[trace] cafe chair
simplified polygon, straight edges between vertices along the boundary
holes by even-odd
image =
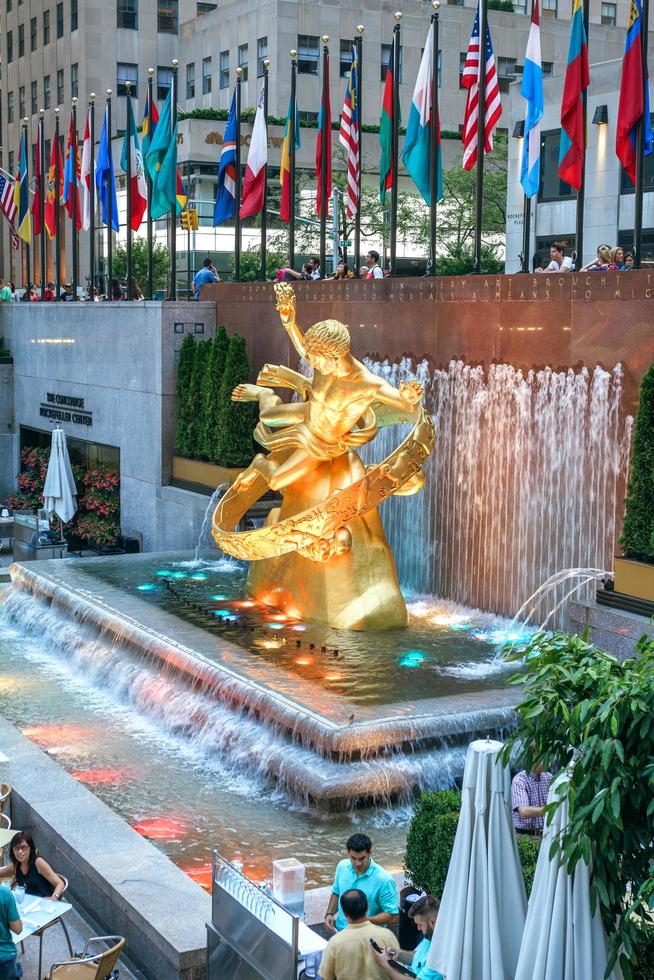
[[[11,820],[8,814],[0,811],[0,829],[4,829],[7,830],[11,829]]]
[[[42,958],[43,936],[46,931],[54,926],[59,925],[62,927],[66,940],[70,956],[73,957],[73,949],[68,930],[63,918],[59,918],[40,929],[32,934],[39,937],[39,957],[38,976],[41,977],[42,973]],[[68,888],[68,879],[63,875],[57,873],[64,884],[64,889],[60,897],[62,901]],[[80,976],[84,976],[82,973]]]
[[[8,810],[10,801],[11,787],[8,783],[2,783],[0,786],[0,814],[5,814]]]
[[[92,937],[87,940],[82,953],[67,960],[54,963],[44,980],[106,980],[111,977],[125,944],[125,938],[117,936],[105,936],[101,937]],[[109,944],[109,948],[93,952],[95,945],[100,944]]]

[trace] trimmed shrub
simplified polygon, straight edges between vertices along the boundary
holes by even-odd
[[[188,451],[185,455],[194,458],[202,458],[204,454],[202,442],[203,428],[203,412],[207,373],[211,343],[211,339],[195,343],[193,365],[188,392],[187,413]]]
[[[637,415],[634,438],[631,469],[621,543],[626,558],[654,563],[654,364],[646,373],[641,384],[639,409]]]
[[[524,834],[517,834],[517,841],[518,849],[527,895],[528,897],[531,892],[541,843],[540,838]]]
[[[654,980],[654,927],[649,927],[641,929],[639,940],[636,945],[636,962],[631,963],[632,967],[633,980]]]
[[[208,342],[210,349],[206,371],[203,410],[202,415],[201,448],[202,455],[212,462],[218,462],[218,434],[220,403],[220,392],[229,344],[229,339],[224,325],[219,325],[213,339]]]
[[[241,467],[249,464],[254,454],[254,448],[252,434],[257,418],[257,407],[256,403],[232,402],[231,395],[236,385],[249,381],[249,363],[245,339],[236,333],[230,339],[221,386],[217,446],[218,462],[227,467]]]
[[[189,433],[190,420],[192,416],[190,401],[190,388],[195,356],[195,342],[193,334],[186,334],[181,347],[178,365],[176,390],[177,394],[177,415],[175,445],[176,453],[187,458],[190,454]]]

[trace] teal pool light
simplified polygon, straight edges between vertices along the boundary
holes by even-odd
[[[232,615],[231,611],[227,609],[218,609],[213,612],[214,615],[218,617],[228,617]]]
[[[206,573],[201,572],[191,575],[191,579],[195,581],[204,581],[208,579],[208,575]]]
[[[144,592],[150,592],[159,591],[159,587],[151,583],[145,583],[137,586],[137,590]]]
[[[210,596],[210,600],[215,601],[223,601],[227,600],[227,596],[223,594],[218,594]]]
[[[403,667],[417,667],[426,660],[426,655],[420,651],[409,651],[402,656],[398,661],[398,664]]]

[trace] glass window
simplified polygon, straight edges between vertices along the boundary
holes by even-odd
[[[71,98],[78,97],[78,63],[71,64]]]
[[[539,201],[552,201],[576,197],[576,191],[566,182],[561,180],[558,175],[560,136],[560,129],[549,131],[541,134],[541,155]]]
[[[138,30],[138,0],[118,0],[117,5],[117,27],[132,30]]]
[[[8,157],[8,169],[10,174],[14,175],[14,152],[9,150]]]
[[[238,46],[237,57],[237,64],[242,70],[241,78],[243,82],[248,82],[248,44],[247,43]]]
[[[31,113],[35,115],[38,111],[38,84],[36,80],[31,81],[31,94],[30,98],[31,104]]]
[[[514,12],[520,14],[527,14],[527,5],[526,0],[513,0],[513,4]]]
[[[6,5],[6,10],[7,12],[11,12],[12,8],[12,0],[7,0]]]
[[[12,123],[14,119],[14,92],[8,92],[7,97],[7,119],[8,123]]]
[[[191,63],[186,65],[186,99],[193,99],[195,96],[195,63]]]
[[[6,36],[6,51],[7,63],[11,63],[13,60],[13,31],[7,31]]]
[[[467,52],[460,52],[459,80],[459,88],[463,88],[462,81],[463,70],[467,59]]]
[[[500,91],[505,93],[508,92],[510,84],[514,81],[517,73],[517,63],[515,58],[502,57],[498,57],[497,61],[498,65],[498,78]]]
[[[51,101],[51,97],[50,76],[46,75],[43,80],[43,108],[46,109],[50,108]]]
[[[71,0],[70,24],[71,24],[70,30],[72,32],[78,29],[78,0]]]
[[[43,11],[43,44],[46,45],[50,42],[50,10],[48,9]]]
[[[25,116],[26,112],[25,101],[25,86],[21,86],[19,89],[19,119],[22,120]]]
[[[313,123],[317,123],[318,119],[318,112],[312,111],[299,111],[298,113],[300,121],[301,122],[312,124]]]
[[[298,35],[298,42],[297,46],[298,56],[298,73],[318,75],[319,71],[320,45],[320,38],[317,36],[303,35]]]
[[[257,40],[257,77],[263,77],[264,73],[264,67],[263,62],[268,58],[268,38],[265,36]]]
[[[64,6],[63,2],[56,5],[56,35],[58,39],[63,37],[64,31]]]
[[[159,66],[157,70],[157,102],[163,102],[167,97],[172,84],[172,68]]]
[[[220,51],[219,62],[219,86],[221,90],[229,88],[229,51]]]
[[[211,57],[205,57],[202,62],[202,93],[207,94],[211,93],[212,87],[212,61]]]
[[[553,62],[542,61],[542,70],[543,76],[551,76],[553,73]]]
[[[168,33],[177,34],[178,30],[178,0],[158,0],[157,11],[157,29],[159,33]]]
[[[385,82],[392,45],[388,44],[382,44],[381,49],[381,81]],[[399,67],[398,80],[400,84],[402,81],[403,48],[400,44],[399,53]]]
[[[24,25],[20,24],[18,28],[18,58],[24,56],[25,50]]]
[[[544,17],[557,17],[558,11],[558,0],[542,0],[541,12]]]
[[[617,3],[606,3],[602,2],[601,7],[601,23],[604,25],[608,25],[615,26],[617,18]]]
[[[350,69],[353,56],[353,45],[352,40],[346,40],[340,39],[340,52],[339,73],[341,78],[349,78]]]
[[[533,259],[533,268],[544,268],[550,263],[550,247],[555,241],[564,245],[564,254],[570,258],[575,250],[575,245],[576,237],[574,233],[564,233],[561,234],[545,236],[538,236],[536,240],[536,247]]]
[[[127,94],[126,82],[130,82],[133,90],[136,90],[138,86],[138,65],[130,63],[117,63],[117,95],[124,98]]]
[[[37,17],[32,17],[30,21],[30,48],[31,52],[35,51],[37,47]]]
[[[211,12],[216,9],[218,5],[217,3],[204,2],[200,1],[202,2],[198,2],[196,6],[196,15],[199,17]]]
[[[60,68],[57,72],[57,100],[56,104],[61,105],[64,101],[64,70]]]

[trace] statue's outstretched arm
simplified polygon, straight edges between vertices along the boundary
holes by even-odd
[[[274,285],[276,297],[276,308],[280,316],[281,321],[300,357],[306,356],[302,333],[296,321],[296,300],[294,291],[290,283],[279,282]]]
[[[422,386],[415,380],[408,382],[401,382],[398,389],[384,380],[379,379],[377,383],[377,399],[381,404],[390,408],[411,413],[420,401],[423,395]]]

